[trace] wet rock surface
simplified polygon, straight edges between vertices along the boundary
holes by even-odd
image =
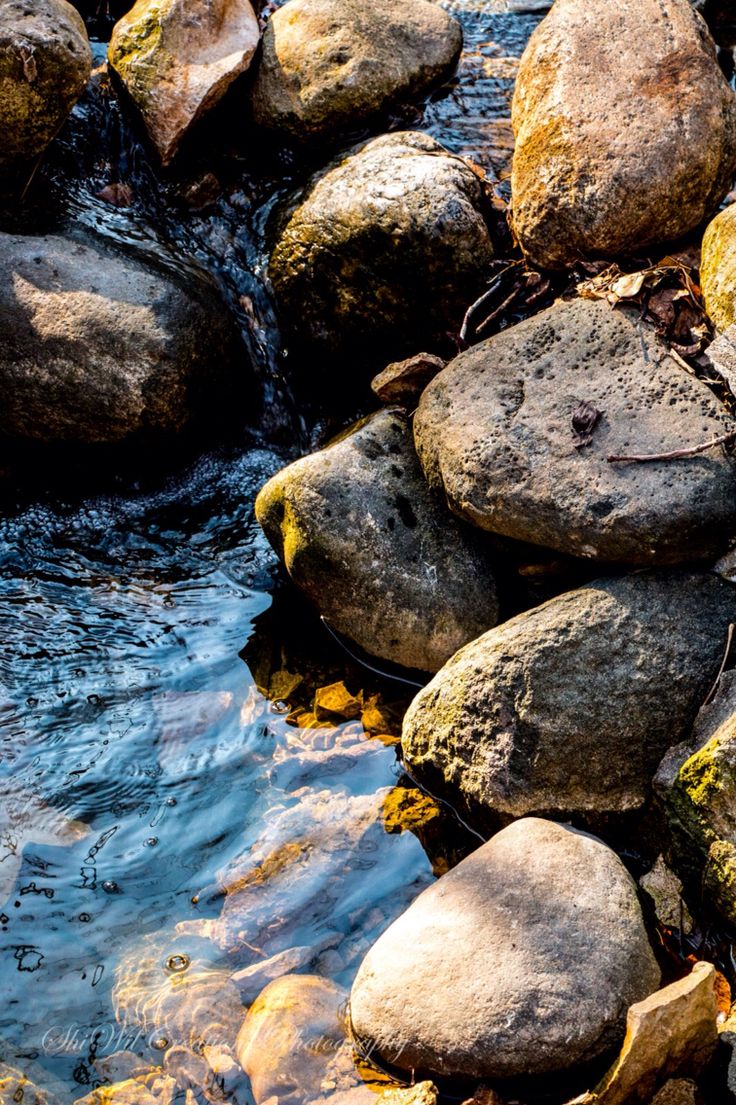
[[[658,985],[659,971],[647,940],[633,882],[616,855],[599,840],[556,823],[528,817],[502,831],[426,890],[377,942],[362,963],[351,992],[350,1007],[353,1031],[361,1044],[404,1069],[486,1078],[542,1075],[595,1059],[622,1039],[627,1006],[649,995]]]
[[[337,372],[347,355],[357,364],[380,369],[389,359],[446,346],[448,332],[459,332],[465,310],[481,290],[493,248],[484,216],[485,204],[481,180],[463,160],[450,154],[435,141],[414,131],[380,136],[354,148],[311,179],[297,205],[282,219],[270,257],[269,273],[283,321],[297,346],[310,348],[313,355],[337,360]]]
[[[710,575],[652,573],[599,581],[563,595],[510,620],[461,649],[414,699],[405,717],[402,736],[403,755],[415,776],[445,790],[482,821],[538,813],[584,817],[638,810],[646,800],[659,760],[668,747],[688,734],[695,715],[712,686],[724,652],[729,624],[734,618],[736,595],[730,585]]]
[[[414,422],[415,440],[422,465],[431,485],[443,490],[454,512],[486,530],[579,556],[638,564],[672,564],[717,555],[736,520],[736,465],[720,446],[689,459],[648,463],[611,463],[609,456],[657,454],[698,445],[731,431],[736,424],[705,384],[684,372],[637,317],[601,301],[575,300],[558,304],[461,354],[424,390]],[[578,445],[572,419],[583,402],[596,409],[589,445]]]
[[[423,481],[406,418],[397,411],[380,412],[328,448],[292,464],[274,477],[257,496],[257,518],[295,583],[304,590],[330,624],[372,654],[420,670],[436,671],[459,647],[498,621],[498,608],[490,554],[470,529],[456,522]]]
[[[92,56],[84,24],[76,10],[64,0],[4,0],[0,10],[0,173],[20,167],[43,152],[59,131],[85,87],[91,74]]]
[[[0,386],[5,394],[0,417],[0,437],[11,443],[104,445],[165,440],[196,426],[223,425],[234,417],[245,421],[248,365],[232,324],[213,286],[197,273],[185,276],[132,254],[120,253],[99,242],[54,236],[43,237],[0,235],[0,323],[5,337],[0,354]]]
[[[398,7],[389,0],[290,0],[272,14],[267,24],[251,94],[252,113],[257,124],[283,133],[300,142],[322,137],[333,140],[337,131],[355,129],[399,100],[419,97],[452,71],[462,48],[462,27],[438,5],[427,0],[407,0]]]
[[[687,0],[625,0],[612,6],[607,0],[559,0],[533,35],[522,58],[515,90],[512,120],[516,136],[512,181],[514,229],[529,260],[543,267],[563,267],[590,256],[632,253],[653,243],[677,239],[709,216],[729,189],[736,166],[736,99],[717,63],[715,46],[704,24]]]
[[[163,163],[168,164],[175,155],[183,138],[197,121],[220,100],[234,80],[248,69],[259,43],[260,31],[253,5],[247,0],[139,0],[115,26],[109,48],[109,63],[138,109]]]

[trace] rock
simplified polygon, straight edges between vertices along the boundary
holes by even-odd
[[[375,377],[371,383],[371,389],[381,402],[388,405],[395,404],[407,407],[414,406],[424,389],[446,364],[445,360],[432,354],[420,353],[403,361],[390,364]]]
[[[736,322],[736,204],[732,204],[720,213],[707,227],[702,244],[700,278],[706,310],[718,330],[725,331]],[[714,351],[716,355],[724,343],[722,338]],[[712,347],[707,351],[710,356]]]
[[[715,339],[705,351],[705,356],[710,366],[722,379],[732,394],[736,396],[736,324],[728,327],[719,335]]]
[[[84,23],[75,9],[64,0],[4,0],[0,7],[0,174],[13,169],[40,155],[55,137],[87,84],[91,73],[92,55]]]
[[[291,578],[319,608],[329,625],[374,655],[416,669],[436,671],[459,647],[498,621],[498,608],[489,555],[470,530],[455,522],[427,487],[417,461],[407,420],[397,411],[381,411],[327,448],[293,463],[270,480],[258,495],[255,514],[267,537],[283,561]]]
[[[309,180],[302,199],[283,217],[270,258],[269,272],[281,314],[294,342],[340,364],[347,357],[374,370],[388,360],[447,345],[447,332],[458,332],[466,309],[482,290],[493,249],[483,214],[485,205],[482,181],[465,162],[422,133],[404,132],[382,135],[356,147]]]
[[[652,869],[639,879],[639,885],[652,901],[657,919],[663,925],[671,929],[679,930],[685,935],[689,935],[693,928],[693,920],[683,899],[683,887],[681,882],[667,865],[663,856],[659,854]]]
[[[0,415],[0,438],[14,443],[85,444],[155,443],[186,430],[220,424],[243,408],[243,353],[230,318],[211,285],[197,275],[186,276],[141,257],[119,253],[105,245],[56,236],[37,237],[0,234],[0,318],[4,339],[0,353],[0,387],[4,397]]]
[[[462,648],[414,699],[405,716],[402,739],[404,757],[414,777],[446,792],[483,826],[534,812],[588,818],[595,825],[600,817],[638,810],[646,800],[657,765],[666,748],[687,736],[699,707],[713,684],[724,651],[728,626],[735,616],[736,591],[716,576],[660,572],[596,581],[520,615]]]
[[[344,682],[340,681],[317,689],[314,699],[314,713],[318,721],[334,719],[350,720],[360,717],[363,709],[363,702],[362,691],[356,697],[350,693],[344,683]]]
[[[171,161],[185,136],[199,119],[220,100],[235,79],[247,70],[258,46],[260,35],[258,21],[250,0],[139,0],[114,27],[108,54],[110,64],[140,112],[147,129],[164,165]]]
[[[651,1105],[698,1105],[699,1098],[697,1092],[697,1085],[690,1079],[675,1079],[667,1082],[652,1100]]]
[[[362,1046],[387,1063],[440,1075],[496,1079],[552,1074],[596,1059],[621,1040],[628,1005],[649,995],[658,986],[659,972],[645,933],[633,882],[616,855],[596,838],[556,823],[528,817],[507,827],[421,894],[373,946],[360,967],[351,992],[350,1005],[353,1033]]]
[[[57,1098],[32,1082],[24,1073],[0,1061],[0,1105],[17,1105],[22,1101],[26,1105],[57,1105]]]
[[[486,530],[577,556],[636,564],[673,564],[718,555],[736,522],[736,464],[720,447],[689,459],[650,463],[611,463],[608,456],[659,453],[703,443],[736,428],[736,423],[705,384],[684,372],[635,315],[600,301],[576,300],[556,305],[468,350],[451,362],[424,391],[414,422],[416,446],[427,478],[433,486],[443,489],[454,512]],[[601,412],[588,445],[575,448],[572,419],[583,401]]]
[[[718,1040],[716,999],[714,986],[715,970],[711,963],[697,962],[687,977],[670,985],[632,1006],[627,1015],[625,1042],[619,1057],[596,1091],[593,1100],[596,1105],[649,1105],[653,1096],[670,1079],[700,1075],[714,1055]]]
[[[513,227],[528,259],[539,267],[560,268],[593,255],[613,256],[638,251],[653,243],[673,240],[693,229],[715,210],[730,188],[736,165],[736,99],[717,63],[715,46],[703,22],[686,0],[621,0],[613,6],[606,0],[558,0],[531,38],[521,61],[511,113],[516,139],[512,176]]]
[[[728,671],[722,675],[717,696],[698,715],[691,739],[672,747],[663,760],[655,778],[655,785],[674,839],[673,858],[682,876],[702,887],[706,895],[731,924],[736,922],[736,899],[733,892],[736,885],[736,673]]]
[[[76,1100],[73,1105],[173,1105],[177,1091],[176,1081],[169,1075],[156,1071],[144,1079],[131,1079],[103,1086]]]
[[[257,124],[283,133],[300,142],[326,137],[332,139],[337,132],[356,129],[397,102],[420,97],[453,70],[463,46],[461,25],[437,4],[422,0],[404,0],[399,8],[389,0],[291,0],[272,14],[264,30],[263,45],[251,91],[252,113]]]

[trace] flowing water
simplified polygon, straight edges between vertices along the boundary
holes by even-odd
[[[13,212],[5,222],[37,231],[82,226],[122,243],[172,251],[177,264],[199,263],[213,273],[241,326],[265,397],[260,425],[243,430],[242,440],[141,486],[119,480],[80,499],[75,479],[61,477],[21,494],[8,485],[0,526],[0,993],[0,1058],[71,1102],[102,1080],[94,1060],[125,1047],[154,1064],[186,1019],[166,1005],[169,974],[201,964],[219,979],[287,949],[299,949],[298,969],[314,969],[348,986],[367,945],[432,877],[431,832],[391,832],[391,797],[404,797],[392,725],[388,734],[369,735],[368,713],[320,724],[310,707],[316,689],[339,679],[397,717],[412,688],[356,664],[283,582],[253,518],[253,497],[269,474],[317,440],[324,428],[318,416],[298,413],[289,388],[289,364],[263,277],[266,224],[271,208],[309,168],[286,150],[251,151],[229,138],[232,116],[223,111],[178,172],[163,179],[154,172],[138,135],[98,77],[32,184],[21,219]],[[487,12],[461,0],[448,5],[463,22],[467,43],[458,76],[419,111],[394,122],[420,127],[484,167],[504,190],[510,150],[509,101],[518,56],[539,16]],[[114,208],[97,194],[110,183],[130,186],[132,205]],[[252,891],[243,904],[237,890],[244,878]],[[432,854],[436,872],[447,861]]]

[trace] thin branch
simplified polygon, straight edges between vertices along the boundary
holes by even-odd
[[[715,695],[726,666],[729,656],[731,650],[734,632],[734,624],[730,623],[728,628],[727,641],[723,658],[715,681],[703,704],[704,707],[709,704]]]
[[[693,457],[703,453],[714,447],[728,444],[736,440],[736,429],[728,433],[696,446],[674,450],[667,452],[652,454],[612,455],[606,457],[609,463],[640,463],[673,460]]]

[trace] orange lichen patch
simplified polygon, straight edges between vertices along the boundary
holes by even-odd
[[[382,804],[381,815],[387,833],[400,833],[408,830],[415,831],[425,827],[441,815],[441,809],[437,801],[417,789],[396,786],[386,796]]]

